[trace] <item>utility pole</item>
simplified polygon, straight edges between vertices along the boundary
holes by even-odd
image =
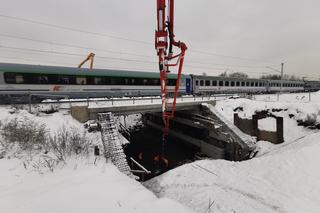
[[[284,67],[284,63],[281,63],[281,77],[280,90],[280,95],[282,93],[283,81],[283,75]]]
[[[274,68],[267,66],[266,68],[273,70],[279,73],[281,73],[280,82],[280,91],[277,96],[277,100],[279,101],[279,97],[282,92],[283,84],[284,68],[284,63],[281,63],[281,71],[278,70]]]

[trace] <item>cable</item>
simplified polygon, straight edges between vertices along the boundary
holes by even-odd
[[[217,56],[220,57],[231,58],[240,60],[253,61],[257,62],[262,63],[270,64],[270,62],[267,62],[255,59],[250,58],[246,58],[235,56],[226,55],[214,53],[208,52],[197,50],[190,50],[190,52],[197,53],[205,55]],[[271,64],[273,64],[272,62]]]
[[[42,50],[27,48],[12,47],[1,45],[0,44],[0,48],[12,49],[21,50],[29,51],[34,52],[38,52],[54,54],[63,55],[76,56],[83,57],[83,55],[81,54],[70,53],[66,52],[52,51]],[[130,59],[126,59],[113,57],[101,56],[96,56],[96,58],[107,59],[114,60],[125,61],[136,62],[147,63],[151,63],[153,64],[157,62],[147,61],[138,60]]]
[[[53,45],[66,47],[70,47],[75,48],[88,50],[88,49],[96,51],[100,51],[104,52],[113,53],[124,55],[130,55],[142,57],[150,57],[151,59],[151,56],[137,54],[125,52],[111,51],[113,50],[100,49],[88,47],[75,45],[71,44],[62,43],[47,41],[35,39],[24,37],[17,36],[13,35],[4,34],[0,33],[0,36],[10,38],[25,40],[35,42],[48,44]]]
[[[8,19],[10,19],[25,22],[29,23],[42,25],[44,26],[56,28],[70,31],[77,32],[94,35],[97,36],[107,37],[109,38],[127,41],[132,42],[134,42],[142,44],[153,45],[151,42],[147,42],[139,40],[130,39],[123,37],[116,36],[102,33],[86,31],[84,30],[73,28],[59,25],[51,24],[43,22],[36,21],[34,20],[11,16],[0,14],[0,17]]]
[[[121,52],[108,50],[104,49],[100,49],[83,46],[76,45],[63,43],[54,42],[41,40],[24,37],[12,35],[4,34],[0,33],[0,36],[5,37],[24,40],[35,42],[43,43],[51,45],[55,45],[59,46],[76,48],[81,49],[89,50],[90,49],[96,51],[100,51],[105,52],[118,54],[123,55],[129,55],[141,57],[154,58],[151,56],[143,55],[139,54],[135,54],[126,52]],[[262,67],[256,66],[236,65],[223,64],[215,63],[208,63],[192,61],[188,61],[191,63],[204,64],[210,65],[214,65],[230,67],[234,67],[251,68],[264,68]]]
[[[142,44],[153,45],[153,43],[139,40],[131,39],[123,37],[115,36],[107,34],[96,32],[92,32],[74,28],[59,25],[42,22],[37,21],[29,19],[27,19],[19,17],[12,16],[0,14],[0,17],[3,18],[19,21],[35,24],[43,25],[44,26],[56,28],[70,31],[84,33],[93,35],[98,36],[108,37],[109,38],[121,40],[138,43]],[[207,55],[216,56],[227,58],[231,58],[240,60],[253,61],[263,63],[267,63],[256,59],[245,58],[236,56],[225,55],[203,51],[197,50],[189,50],[189,52]],[[270,64],[269,62],[266,64]]]
[[[191,60],[188,60],[188,62],[193,63],[200,64],[215,65],[228,67],[232,67],[247,68],[264,68],[266,67],[258,66],[254,66],[240,65],[224,64],[215,63],[211,63],[199,62]]]
[[[61,55],[76,56],[83,57],[83,55],[81,54],[72,53],[56,51],[41,50],[28,48],[11,47],[9,46],[0,45],[0,48],[11,49],[16,50],[20,50],[41,53],[54,54]],[[130,59],[121,58],[102,56],[96,56],[96,58],[104,59],[121,61],[130,62],[135,62],[149,64],[156,64],[158,63],[154,61],[150,61]],[[200,69],[213,70],[217,69],[218,70],[223,70],[226,68],[208,67],[194,66],[190,65],[186,65],[186,67],[196,68]]]

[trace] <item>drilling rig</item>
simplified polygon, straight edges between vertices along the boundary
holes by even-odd
[[[187,50],[187,46],[183,42],[175,40],[174,29],[174,0],[157,0],[157,28],[155,34],[155,49],[156,49],[159,61],[160,81],[161,88],[162,108],[162,117],[164,125],[162,132],[162,145],[161,158],[163,158],[164,152],[164,146],[167,141],[169,132],[170,125],[170,121],[174,116],[176,105],[176,100],[178,95],[180,78],[181,76],[184,61],[185,51]],[[178,67],[177,78],[175,86],[173,91],[169,91],[167,83],[167,75],[171,72],[171,68],[176,66]],[[177,55],[173,53],[174,47],[180,51]],[[170,103],[170,97],[172,93],[173,97]]]

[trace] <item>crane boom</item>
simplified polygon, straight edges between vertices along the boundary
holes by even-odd
[[[157,0],[157,28],[155,34],[155,47],[159,60],[160,81],[161,87],[162,109],[162,118],[164,123],[163,134],[162,140],[164,144],[167,140],[168,132],[169,134],[170,121],[174,116],[174,115],[179,88],[179,84],[181,76],[184,61],[185,51],[187,50],[187,46],[182,42],[175,40],[174,29],[174,0]],[[171,104],[169,101],[169,94],[167,82],[167,74],[171,71],[168,69],[175,66],[178,66],[177,78],[175,86],[173,93],[173,101]],[[174,46],[180,50],[180,53],[174,55],[173,50]],[[168,4],[168,9],[166,8]]]
[[[92,70],[93,68],[94,59],[95,55],[94,53],[92,53],[88,54],[88,55],[78,66],[78,68],[81,68],[86,62],[90,60],[90,64],[89,69]]]

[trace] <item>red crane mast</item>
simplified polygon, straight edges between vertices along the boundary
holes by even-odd
[[[182,42],[175,40],[174,29],[174,0],[157,0],[157,28],[155,34],[155,47],[159,59],[160,81],[161,87],[162,109],[162,117],[164,124],[162,142],[163,140],[163,148],[167,138],[169,132],[170,122],[174,115],[179,88],[179,84],[181,76],[185,53],[187,46]],[[171,72],[170,67],[178,66],[177,78],[175,86],[173,91],[169,91],[167,83],[167,74]],[[180,50],[180,53],[174,55],[173,50],[174,46]],[[170,104],[169,99],[169,94],[173,94],[173,100]],[[163,149],[162,152],[163,155]]]

